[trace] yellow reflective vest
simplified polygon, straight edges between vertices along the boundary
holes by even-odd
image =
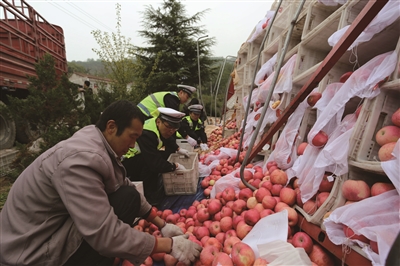
[[[165,107],[164,98],[165,94],[171,94],[179,98],[177,92],[171,91],[169,92],[159,92],[153,93],[146,97],[137,105],[142,112],[149,117],[157,117],[159,113],[157,109],[159,107]]]
[[[154,132],[157,136],[158,142],[157,149],[159,150],[163,147],[163,143],[160,137],[160,134],[158,129],[156,125],[156,119],[158,118],[153,118],[146,120],[143,127],[144,130],[148,130]],[[124,156],[124,158],[131,158],[135,156],[136,155],[140,154],[141,151],[139,145],[137,141],[134,148],[130,148],[128,152]]]

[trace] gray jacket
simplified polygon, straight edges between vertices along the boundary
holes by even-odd
[[[142,263],[151,252],[155,244],[155,237],[132,228],[118,219],[109,203],[107,195],[117,190],[120,186],[133,185],[126,176],[125,170],[118,158],[105,139],[101,131],[93,125],[84,128],[75,133],[72,137],[59,143],[42,154],[29,166],[20,175],[12,186],[3,209],[0,213],[0,265],[62,265],[77,249],[84,238],[95,250],[105,256],[126,258],[136,265]],[[140,215],[147,213],[151,207],[142,194]]]

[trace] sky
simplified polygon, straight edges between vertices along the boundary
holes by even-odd
[[[37,12],[49,22],[63,28],[66,47],[67,61],[85,61],[89,58],[98,59],[97,55],[91,50],[99,47],[90,31],[98,29],[107,32],[115,31],[116,23],[116,3],[121,4],[121,34],[131,39],[131,43],[137,46],[146,46],[145,40],[138,36],[138,31],[143,29],[141,24],[142,18],[141,12],[143,12],[146,6],[160,7],[162,2],[150,0],[145,1],[131,0],[110,1],[98,0],[26,0]],[[216,43],[211,49],[212,55],[221,57],[236,56],[241,46],[248,38],[257,24],[271,8],[274,0],[242,0],[238,1],[232,0],[228,1],[222,0],[180,0],[185,7],[187,16],[191,16],[198,12],[209,9],[197,25],[203,25],[209,37],[215,37]]]

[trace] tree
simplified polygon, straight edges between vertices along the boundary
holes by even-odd
[[[80,102],[76,100],[77,86],[68,81],[67,75],[57,76],[55,69],[55,59],[50,55],[46,53],[43,57],[35,66],[37,77],[29,77],[30,84],[28,88],[29,93],[26,98],[9,97],[10,104],[6,110],[1,110],[2,113],[6,111],[11,113],[15,121],[28,121],[30,127],[36,129],[41,139],[40,146],[41,150],[38,152],[31,152],[26,145],[17,145],[20,152],[13,166],[14,173],[10,176],[16,178],[23,169],[27,166],[42,152],[53,146],[60,141],[68,138],[79,129],[90,123],[90,116],[79,108]]]
[[[116,12],[117,20],[116,33],[114,32],[110,34],[106,32],[102,32],[99,30],[92,31],[93,36],[100,47],[99,49],[92,49],[99,57],[103,63],[108,76],[113,82],[113,89],[117,99],[125,98],[126,99],[131,97],[131,95],[127,90],[127,85],[134,81],[134,77],[137,67],[132,56],[128,51],[133,47],[130,43],[130,38],[127,38],[121,35],[121,5],[116,3]]]
[[[143,20],[142,25],[145,30],[139,31],[139,35],[146,39],[149,46],[145,47],[136,47],[130,51],[135,55],[139,67],[136,72],[137,76],[134,85],[137,91],[141,92],[143,96],[153,92],[162,91],[176,91],[176,84],[184,84],[193,86],[197,86],[198,82],[197,38],[206,34],[206,31],[200,26],[195,25],[208,10],[201,11],[191,16],[187,16],[185,8],[178,0],[165,0],[160,8],[155,9],[151,6],[147,6],[143,14]],[[212,62],[209,49],[215,42],[214,38],[200,39],[199,46],[199,50],[201,66],[201,74],[202,80],[209,80],[212,73],[211,67]]]

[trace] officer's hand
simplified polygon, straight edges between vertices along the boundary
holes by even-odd
[[[176,167],[177,165],[176,170],[186,170],[186,169],[182,164],[176,163]]]
[[[197,145],[197,141],[189,136],[188,136],[187,140],[189,144],[193,147],[195,147]]]
[[[172,237],[176,236],[183,235],[183,233],[182,229],[178,226],[170,223],[166,223],[164,227],[162,227],[161,232],[162,236],[165,237]]]
[[[192,262],[194,262],[197,257],[199,257],[202,247],[199,245],[190,240],[188,240],[189,235],[186,234],[184,235],[172,237],[173,242],[172,246],[172,250],[170,254],[171,255],[180,261],[187,265],[188,265]]]
[[[188,150],[181,148],[179,148],[179,150],[177,152],[182,155],[187,156],[185,157],[189,158],[189,154]]]

